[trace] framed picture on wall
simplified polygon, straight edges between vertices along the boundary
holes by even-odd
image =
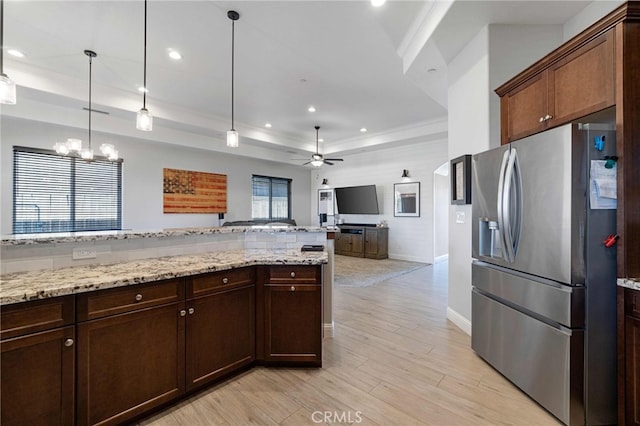
[[[451,204],[463,205],[464,204],[471,204],[471,155],[464,155],[451,160],[450,164],[451,164],[450,174],[451,178]]]
[[[335,212],[335,204],[334,189],[318,189],[318,214],[325,214],[328,216],[334,216]]]
[[[420,182],[409,182],[407,183],[400,183],[394,184],[394,216],[399,217],[420,217]]]

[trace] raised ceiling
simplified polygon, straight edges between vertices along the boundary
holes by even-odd
[[[444,2],[439,5],[445,13],[438,21],[429,43],[420,46],[421,52],[436,52],[420,62],[420,69],[409,72],[405,47],[436,7],[434,3],[419,1],[391,1],[381,8],[372,8],[368,1],[247,1],[237,2],[148,0],[148,85],[147,106],[155,117],[154,132],[146,133],[135,130],[135,114],[142,105],[141,87],[143,75],[143,1],[5,1],[5,47],[21,50],[26,57],[18,59],[5,55],[5,70],[18,84],[18,105],[4,107],[3,114],[80,126],[87,101],[88,62],[82,51],[87,48],[98,52],[93,68],[93,107],[110,113],[95,120],[99,130],[175,144],[185,131],[194,136],[193,146],[224,151],[224,133],[230,128],[231,24],[225,12],[236,9],[241,16],[236,25],[236,79],[235,126],[241,134],[241,155],[260,155],[273,150],[273,158],[286,162],[315,150],[314,124],[321,125],[321,152],[332,156],[398,143],[446,137],[446,64],[477,31],[488,23],[563,23],[589,3],[582,1],[548,2]],[[178,50],[184,58],[176,62],[166,55],[169,48]],[[318,108],[314,114],[306,110],[311,104]],[[428,76],[426,67],[438,69]]]

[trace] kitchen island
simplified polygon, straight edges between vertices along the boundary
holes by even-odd
[[[324,270],[329,259],[329,252],[301,252],[301,245],[326,242],[326,230],[319,228],[271,228],[239,229],[175,230],[144,233],[124,232],[37,238],[6,237],[2,241],[4,273],[0,276],[2,312],[2,424],[31,423],[54,418],[61,424],[124,424],[181,399],[187,395],[256,365],[322,366],[322,302]],[[42,266],[47,254],[52,258],[51,266],[72,263],[78,252],[83,256],[95,254],[95,258],[77,260],[84,265],[34,269],[33,264]],[[4,272],[23,265],[24,271]],[[35,399],[33,389],[41,389]],[[169,251],[174,255],[156,256]]]

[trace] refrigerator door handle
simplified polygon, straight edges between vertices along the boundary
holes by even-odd
[[[517,254],[521,234],[523,218],[523,200],[522,175],[517,150],[513,147],[513,171],[512,176],[514,180],[516,201],[514,205],[516,210],[512,220],[514,220],[512,245],[513,249],[513,261],[515,261],[515,257]]]
[[[500,243],[502,247],[502,255],[504,259],[508,261],[506,250],[506,241],[504,217],[504,213],[503,206],[504,208],[503,198],[506,168],[510,157],[510,151],[506,150],[503,155],[502,162],[500,167],[497,200],[497,206],[498,232]]]

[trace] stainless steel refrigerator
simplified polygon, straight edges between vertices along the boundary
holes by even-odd
[[[616,232],[615,199],[604,189],[615,165],[615,128],[610,125],[591,123],[572,123],[472,156],[473,261],[472,268],[472,348],[481,357],[565,424],[615,424],[616,417],[616,247],[606,247],[603,241]],[[598,172],[596,180],[590,173],[593,167]]]

